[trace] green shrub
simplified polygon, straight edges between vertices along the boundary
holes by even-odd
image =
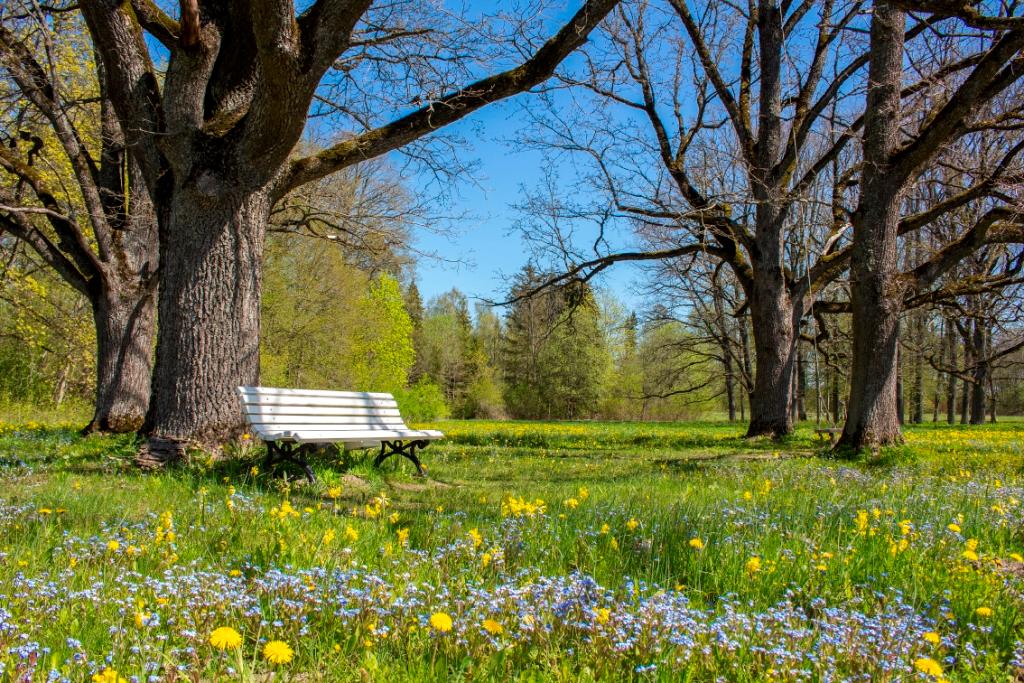
[[[407,421],[415,422],[444,419],[450,415],[450,410],[446,403],[441,389],[433,382],[426,378],[422,378],[412,386],[396,392],[395,396],[403,416]]]

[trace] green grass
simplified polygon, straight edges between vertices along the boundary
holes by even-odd
[[[79,437],[71,428],[7,425],[0,433],[0,657],[7,679],[44,679],[52,669],[71,680],[87,679],[109,667],[120,675],[159,680],[265,679],[268,673],[296,680],[622,680],[709,680],[927,679],[925,657],[955,679],[999,682],[1022,674],[1024,627],[1020,620],[1024,543],[1024,422],[972,427],[921,426],[907,429],[907,444],[866,462],[829,459],[807,424],[782,443],[743,440],[741,426],[720,422],[674,424],[452,422],[438,425],[448,438],[423,451],[430,479],[413,479],[409,464],[394,457],[377,471],[359,454],[317,460],[318,485],[262,471],[261,449],[248,443],[230,450],[227,461],[203,461],[157,474],[140,474],[129,463],[136,446],[129,437]],[[242,633],[242,648],[222,653],[209,643],[209,633],[224,625]],[[295,652],[292,662],[274,666],[262,656],[267,640],[284,640]],[[429,617],[442,612],[453,620],[451,631],[438,630]]]

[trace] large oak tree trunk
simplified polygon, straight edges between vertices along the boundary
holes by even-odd
[[[886,240],[879,235],[873,245],[865,245],[852,257],[855,282],[852,299],[853,320],[853,362],[850,381],[850,395],[847,407],[847,418],[839,445],[861,448],[902,442],[897,397],[898,352],[900,297],[890,293],[896,286],[894,269],[876,270],[879,259],[873,250],[887,250]]]
[[[119,129],[109,106],[106,102],[103,111],[107,158],[103,170],[105,198],[109,200],[108,215],[114,227],[111,260],[97,279],[99,283],[91,298],[96,335],[96,392],[93,418],[84,431],[130,432],[138,430],[144,422],[150,398],[155,336],[156,278],[158,258],[158,224],[156,211],[138,165],[126,157]]]
[[[746,436],[783,436],[792,432],[793,422],[790,409],[793,396],[793,378],[795,359],[795,327],[793,321],[793,306],[781,278],[769,278],[757,273],[750,297],[750,306],[755,352],[754,388],[750,396],[750,422]]]
[[[156,466],[180,456],[188,445],[211,447],[238,435],[243,429],[243,418],[235,389],[238,385],[258,383],[259,369],[260,294],[265,227],[271,204],[266,191],[213,196],[188,186],[175,188],[168,229],[161,232],[162,263],[159,302],[158,356],[153,375],[153,398],[143,431],[150,439],[138,456],[139,465]]]
[[[148,287],[140,291],[112,292],[100,296],[93,308],[97,339],[96,374],[96,391],[94,415],[86,431],[130,432],[138,430],[143,424],[149,402],[155,325],[155,293]]]
[[[899,141],[900,98],[905,20],[904,13],[883,2],[875,7],[871,29],[869,80],[864,132],[864,166],[858,207],[853,217],[854,235],[851,258],[853,350],[847,419],[838,445],[858,449],[902,442],[897,405],[898,342],[903,291],[897,267],[897,234],[902,185],[888,176],[890,154]]]

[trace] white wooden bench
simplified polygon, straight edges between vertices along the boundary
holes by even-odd
[[[315,481],[315,475],[305,459],[306,454],[326,444],[341,445],[346,449],[381,448],[373,464],[378,467],[389,455],[401,454],[415,465],[419,476],[426,474],[415,451],[444,436],[440,431],[411,429],[405,425],[393,395],[385,393],[326,391],[239,386],[238,391],[246,418],[253,432],[267,444],[267,468],[282,460],[292,462],[302,467],[310,481]]]

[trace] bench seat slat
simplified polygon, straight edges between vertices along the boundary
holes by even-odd
[[[253,395],[293,397],[315,397],[380,399],[393,400],[393,394],[381,392],[367,392],[320,390],[292,389],[265,387],[240,386],[237,391],[243,395]]]
[[[272,423],[292,423],[356,425],[381,425],[386,424],[405,425],[401,416],[349,416],[291,414],[287,415],[251,415],[247,417],[251,424]]]
[[[250,424],[256,431],[283,431],[292,430],[337,431],[341,432],[348,431],[354,431],[405,430],[411,429],[401,421],[385,423],[378,422],[370,423],[364,422],[360,423],[344,424],[333,422],[321,423],[305,421],[300,419],[292,419],[270,422],[254,422]]]
[[[308,415],[370,418],[375,417],[400,417],[400,411],[396,408],[341,407],[305,406],[270,406],[248,405],[243,408],[249,420],[269,416]]]
[[[292,407],[298,406],[313,407],[362,408],[373,408],[392,409],[397,408],[397,402],[393,399],[389,400],[383,399],[335,398],[323,398],[296,400],[285,397],[265,396],[254,396],[244,399],[243,404],[247,406]]]

